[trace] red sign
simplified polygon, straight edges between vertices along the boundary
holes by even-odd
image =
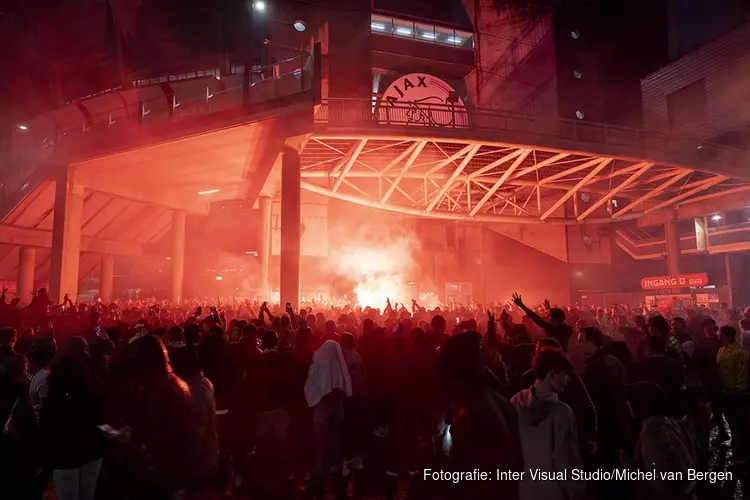
[[[641,280],[641,287],[645,290],[652,290],[678,288],[689,288],[702,287],[708,285],[709,281],[708,275],[704,273],[691,274],[672,276],[650,277],[646,277]]]

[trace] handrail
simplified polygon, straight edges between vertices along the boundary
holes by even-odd
[[[2,199],[0,203],[0,217],[16,203],[44,176],[38,166],[45,164],[52,154],[62,150],[66,153],[89,152],[106,143],[117,141],[129,134],[167,126],[172,123],[189,122],[201,116],[243,110],[245,85],[234,85],[228,88],[219,88],[227,82],[210,76],[195,80],[170,82],[175,88],[176,94],[162,94],[152,98],[128,102],[122,97],[123,89],[118,89],[92,98],[99,99],[108,94],[119,96],[116,100],[120,105],[105,111],[65,121],[55,121],[52,117],[55,110],[40,115],[36,119],[49,119],[49,125],[40,124],[40,128],[50,133],[45,137],[37,136],[34,130],[17,136],[15,143],[8,157],[8,164],[13,167],[4,169],[2,181]],[[292,96],[314,89],[315,64],[314,53],[294,57],[251,71],[247,104],[258,104],[279,98]],[[134,99],[148,91],[149,87],[137,87],[130,90]],[[181,83],[189,84],[192,96],[181,100],[179,96],[185,89]]]
[[[633,158],[640,158],[649,152],[668,155],[656,162],[690,166],[698,171],[697,166],[723,167],[722,173],[750,180],[750,160],[744,151],[700,140],[675,136],[656,131],[577,120],[524,115],[496,109],[482,108],[469,108],[459,105],[377,101],[347,98],[323,98],[315,114],[316,123],[336,127],[405,127],[410,131],[420,127],[506,132],[573,141],[580,143],[595,143],[631,149]]]

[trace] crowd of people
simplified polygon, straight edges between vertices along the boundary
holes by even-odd
[[[707,493],[691,471],[716,472],[709,459],[713,448],[724,446],[735,478],[745,478],[748,449],[748,351],[750,311],[703,307],[657,311],[644,307],[553,307],[548,301],[532,309],[516,294],[505,304],[459,306],[454,304],[429,310],[414,302],[408,307],[388,301],[383,308],[305,304],[299,309],[245,300],[213,305],[194,302],[179,305],[145,300],[94,304],[53,303],[42,288],[27,307],[0,299],[0,498],[38,500],[53,490],[59,500],[215,498],[219,494],[255,498],[394,498],[405,491],[409,498],[557,500],[600,499],[696,499]],[[433,480],[424,471],[485,472],[492,474],[527,472],[517,480]],[[681,472],[677,480],[595,480],[597,471]],[[728,478],[707,473],[705,482],[719,485]],[[535,480],[528,471],[551,473],[547,481]]]

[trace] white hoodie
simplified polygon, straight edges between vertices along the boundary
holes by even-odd
[[[352,385],[350,376],[341,347],[336,341],[328,340],[313,355],[313,359],[304,388],[305,395],[309,408],[317,405],[323,397],[337,389],[348,397],[352,396]]]

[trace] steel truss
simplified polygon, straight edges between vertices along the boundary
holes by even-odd
[[[316,133],[308,142],[302,154],[302,188],[308,191],[367,206],[418,216],[468,221],[575,224],[585,222],[597,223],[619,221],[707,200],[750,189],[750,182],[731,179],[726,176],[644,161],[616,159],[599,155],[515,145],[493,144],[464,140],[414,136],[384,139],[382,134],[343,137],[337,134]]]

